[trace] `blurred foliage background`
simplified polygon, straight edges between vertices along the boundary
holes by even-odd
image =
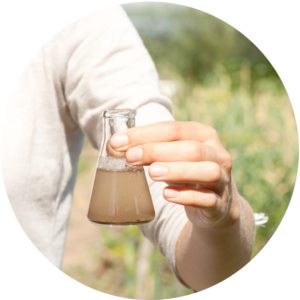
[[[297,172],[298,160],[298,145],[297,130],[293,110],[285,89],[275,70],[258,48],[239,32],[219,19],[197,10],[178,5],[158,3],[135,3],[122,5],[138,31],[155,63],[160,76],[161,92],[174,100],[174,119],[182,121],[196,121],[208,124],[216,128],[224,145],[233,157],[233,174],[240,194],[249,201],[255,212],[263,212],[270,218],[265,227],[258,227],[253,254],[253,257],[265,246],[282,220],[292,195]],[[78,177],[74,193],[74,204],[70,220],[63,271],[76,280],[92,288],[117,296],[141,299],[160,299],[177,297],[190,294],[190,291],[177,282],[157,248],[142,236],[137,227],[117,228],[98,227],[89,223],[85,216],[98,153],[86,140],[79,164]]]

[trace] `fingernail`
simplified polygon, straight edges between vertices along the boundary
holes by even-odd
[[[180,194],[181,193],[175,190],[170,189],[166,189],[165,188],[164,193],[165,198],[171,198],[176,199],[174,198],[179,198]]]
[[[125,134],[115,134],[117,135],[112,135],[114,136],[110,139],[110,143],[112,147],[112,148],[116,149],[126,146],[128,143],[128,136]]]
[[[168,168],[162,165],[156,164],[150,166],[150,172],[151,176],[156,177],[162,177],[166,175],[168,171]]]
[[[143,149],[141,148],[132,148],[128,150],[126,154],[126,158],[128,162],[137,162],[141,160],[143,153]]]

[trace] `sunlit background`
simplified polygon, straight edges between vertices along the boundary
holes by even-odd
[[[261,52],[246,38],[239,32],[220,20],[197,10],[177,5],[156,3],[137,3],[122,5],[137,29],[154,61],[160,76],[162,93],[171,98],[174,104],[174,116],[177,121],[196,121],[208,124],[216,128],[224,145],[233,157],[233,175],[240,193],[251,205],[255,212],[263,212],[270,218],[265,227],[258,227],[254,248],[253,257],[263,248],[272,236],[283,217],[292,195],[297,172],[298,158],[298,145],[296,124],[292,107],[284,87],[275,70]],[[137,226],[121,228],[110,228],[94,226],[86,220],[86,214],[96,163],[98,152],[86,141],[80,160],[63,266],[63,271],[76,280],[94,289],[117,296],[141,299],[159,299],[183,296],[192,293],[177,282],[157,248],[141,235]]]

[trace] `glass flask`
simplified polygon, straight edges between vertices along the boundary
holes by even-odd
[[[116,152],[113,155],[108,153],[110,146],[109,141],[113,134],[135,126],[135,122],[136,110],[128,109],[111,109],[103,112],[103,139],[96,170],[88,208],[87,217],[92,223],[102,225],[115,226],[138,225],[148,223],[154,219],[155,213],[143,166],[133,166],[127,163],[124,154],[126,153]]]

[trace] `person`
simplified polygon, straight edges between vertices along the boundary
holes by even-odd
[[[194,122],[177,122],[172,118],[172,102],[160,93],[158,76],[154,65],[138,34],[121,7],[112,7],[100,11],[77,21],[52,38],[36,55],[27,67],[19,80],[8,105],[3,126],[3,138],[1,144],[1,158],[3,177],[8,197],[17,218],[28,237],[44,256],[59,268],[62,262],[78,162],[85,135],[95,148],[99,149],[101,143],[102,121],[101,112],[109,108],[137,108],[137,127],[112,137],[111,142],[112,151],[124,152],[129,163],[136,165],[150,166],[148,180],[156,212],[154,221],[140,226],[141,231],[153,244],[157,245],[180,282],[195,291],[199,291],[218,283],[236,272],[250,261],[255,234],[255,222],[253,212],[248,202],[239,195],[231,174],[232,163],[231,156],[224,148],[215,130],[207,125]]]

